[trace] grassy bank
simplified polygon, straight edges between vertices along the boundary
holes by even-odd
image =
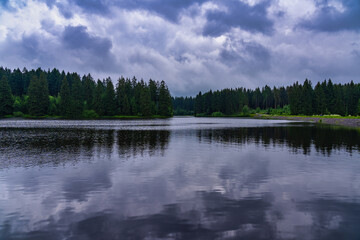
[[[268,114],[255,114],[253,115],[254,117],[259,116],[265,118],[270,117],[268,118],[277,117],[282,117],[299,118],[311,118],[328,119],[360,119],[360,116],[349,116],[331,115],[310,115],[312,116],[306,115],[286,115]]]
[[[257,114],[253,116],[254,118],[263,119],[268,119],[287,120],[304,121],[316,123],[321,124],[326,124],[342,126],[360,128],[360,116],[350,116],[328,115],[322,115],[324,116],[316,115],[311,116],[297,115],[277,115],[261,114]]]

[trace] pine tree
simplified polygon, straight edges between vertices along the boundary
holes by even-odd
[[[200,91],[196,97],[195,100],[195,117],[198,114],[202,114],[203,112],[203,103],[202,92]]]
[[[72,118],[80,118],[82,114],[83,110],[83,102],[82,85],[80,79],[80,78],[76,73],[73,77],[73,82],[71,90],[71,94],[72,106],[71,105]]]
[[[99,80],[98,79],[96,87],[93,102],[94,100],[93,105],[94,109],[99,116],[102,116],[104,113],[104,107],[103,109],[104,103],[104,87],[103,83]]]
[[[153,81],[151,78],[149,81],[149,87],[151,99],[151,110],[154,115],[157,113],[158,105],[158,92],[159,82]]]
[[[159,94],[159,115],[164,116],[171,116],[173,115],[172,102],[170,93],[164,81],[161,81],[160,85]]]
[[[333,113],[337,112],[335,110],[336,98],[334,90],[334,86],[331,80],[332,79],[329,79],[326,85],[325,89],[326,101],[327,106],[327,110],[329,113]]]
[[[22,72],[19,70],[21,69],[15,69],[10,76],[10,86],[12,90],[13,95],[16,96],[22,96],[24,93],[24,86],[22,76]]]
[[[106,88],[104,98],[104,103],[103,107],[105,111],[104,112],[105,115],[107,116],[111,116],[115,115],[116,110],[115,93],[114,86],[110,78],[109,77],[106,81]]]
[[[93,103],[95,88],[96,84],[90,74],[87,74],[89,75],[83,77],[83,82],[82,80],[83,86],[83,96],[85,103],[85,109],[88,110],[93,109]]]
[[[118,107],[118,111],[120,115],[129,115],[130,113],[130,106],[127,94],[126,93],[126,83],[124,78],[122,76],[118,81],[117,87],[116,90],[116,99]]]
[[[7,77],[6,76],[2,76],[0,79],[0,116],[3,116],[7,115],[12,114],[13,108],[13,100],[11,92],[11,89],[8,83]]]
[[[149,88],[146,86],[145,86],[142,91],[140,98],[140,107],[141,115],[146,117],[150,117],[152,115],[151,108],[151,97]]]
[[[62,84],[61,86],[59,96],[60,94],[60,114],[65,117],[70,118],[74,117],[72,115],[72,113],[73,103],[69,85],[67,80],[65,76],[63,80],[62,79]]]
[[[318,82],[316,86],[315,85],[314,96],[314,112],[317,114],[325,114],[326,112],[326,99],[324,91],[322,85]]]
[[[303,84],[301,97],[302,101],[301,109],[301,113],[307,115],[312,115],[313,113],[312,104],[313,106],[313,91],[311,83],[312,82],[307,79],[306,79]]]
[[[346,113],[345,104],[344,100],[343,89],[338,85],[334,85],[334,89],[335,103],[333,111],[330,113],[338,114],[344,116]]]
[[[47,79],[46,78],[45,73],[41,72],[39,79],[35,76],[33,76],[31,80],[29,85],[28,92],[29,97],[28,102],[29,113],[34,116],[40,116],[45,115],[48,113],[49,103],[49,96]]]
[[[302,87],[297,81],[293,86],[289,87],[289,96],[290,108],[291,114],[296,115],[300,114],[301,113],[302,99]]]

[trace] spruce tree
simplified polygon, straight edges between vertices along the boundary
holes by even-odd
[[[203,113],[203,103],[202,92],[200,91],[196,97],[195,100],[195,117],[198,113],[199,114]]]
[[[324,91],[322,85],[318,82],[316,86],[315,85],[314,96],[314,112],[317,114],[325,114],[326,112],[326,99]]]
[[[13,100],[11,92],[11,89],[8,83],[7,77],[6,76],[2,76],[0,79],[0,116],[3,116],[7,115],[12,114],[13,108]]]
[[[106,81],[106,88],[104,98],[104,105],[103,105],[105,112],[103,113],[107,116],[111,116],[115,115],[116,110],[115,93],[114,86],[110,78],[109,77]]]
[[[147,117],[151,116],[152,115],[151,108],[151,96],[149,88],[146,86],[145,86],[142,91],[140,98],[140,105],[141,115]]]
[[[93,102],[93,105],[94,109],[99,116],[103,116],[104,112],[104,106],[103,102],[104,98],[104,87],[103,83],[99,80],[98,79],[97,84],[95,90]]]
[[[72,104],[71,108],[72,114],[72,118],[80,118],[82,114],[83,110],[83,102],[82,85],[79,77],[77,74],[73,76],[73,83],[71,89],[71,94]]]
[[[335,92],[333,83],[332,83],[331,79],[329,79],[326,85],[325,90],[326,99],[327,107],[327,111],[330,113],[334,113],[336,112],[335,108],[336,100]]]
[[[289,88],[289,96],[290,108],[291,114],[296,115],[300,114],[302,111],[301,112],[302,100],[302,87],[297,81],[294,85]]]
[[[169,91],[164,81],[161,81],[160,85],[159,94],[159,115],[164,116],[168,116],[168,117],[173,115],[172,104],[171,96]]]
[[[130,106],[127,94],[126,93],[126,83],[124,78],[122,76],[118,81],[118,82],[116,90],[116,99],[118,107],[118,110],[119,114],[124,115],[129,115],[130,113]]]
[[[64,77],[62,81],[62,82],[59,95],[60,95],[60,111],[61,115],[67,118],[72,118],[72,113],[73,103],[69,85],[66,77]]]
[[[30,82],[28,90],[28,94],[29,96],[28,101],[28,105],[29,113],[34,116],[40,116],[45,115],[48,113],[49,103],[49,96],[47,79],[46,78],[45,73],[41,72],[39,79],[35,76],[33,76]]]
[[[344,100],[343,89],[338,85],[334,85],[334,89],[335,103],[333,111],[330,113],[338,114],[344,116],[346,113],[345,104]]]
[[[91,75],[89,73],[88,75],[83,77],[83,97],[85,102],[85,106],[86,110],[94,109],[93,108],[93,103],[95,88],[96,84]]]
[[[312,104],[313,106],[313,90],[311,84],[311,80],[310,82],[307,78],[304,82],[302,89],[301,99],[302,99],[301,109],[301,113],[307,115],[312,115],[313,113]]]

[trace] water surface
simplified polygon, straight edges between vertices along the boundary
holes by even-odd
[[[220,118],[194,118],[189,117],[156,120],[108,121],[0,120],[0,239],[360,239],[360,132],[355,130],[287,121]]]

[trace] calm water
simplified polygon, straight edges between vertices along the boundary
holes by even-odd
[[[284,121],[237,119],[174,118],[169,120],[105,121],[58,121],[0,120],[0,239],[360,239],[360,131]]]

